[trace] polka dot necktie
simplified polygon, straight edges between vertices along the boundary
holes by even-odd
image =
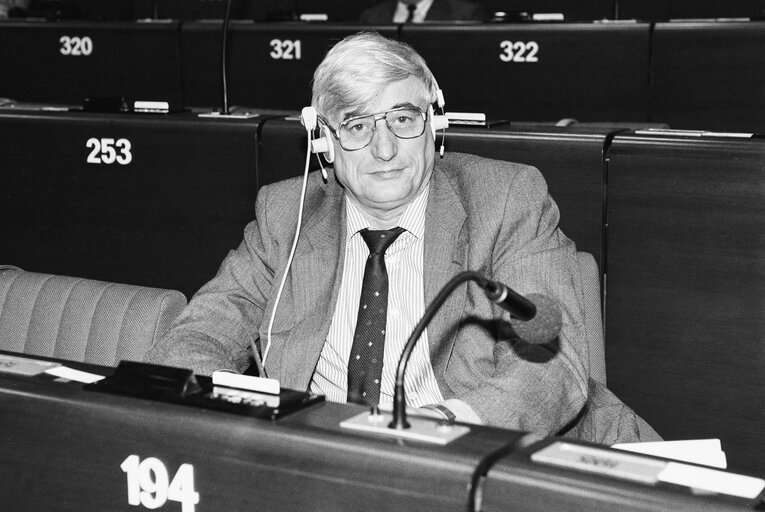
[[[383,255],[387,249],[405,229],[398,226],[390,230],[374,231],[364,229],[359,232],[369,248],[370,252],[365,268],[356,327],[348,365],[348,401],[371,405],[379,404],[380,385],[383,363],[388,297],[388,277]]]

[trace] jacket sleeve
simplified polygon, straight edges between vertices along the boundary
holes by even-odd
[[[208,375],[217,370],[224,369],[242,372],[250,365],[250,344],[258,341],[259,326],[263,318],[274,275],[274,271],[269,262],[274,260],[276,244],[269,232],[266,214],[270,188],[264,187],[260,192],[256,201],[256,218],[245,227],[243,240],[235,250],[230,251],[222,263],[215,277],[198,291],[178,318],[167,335],[148,352],[145,360],[155,363],[193,369],[196,374]]]
[[[523,295],[538,293],[547,296],[559,305],[562,313],[562,329],[557,339],[542,345],[531,345],[518,338],[510,324],[508,314],[495,306],[487,315],[482,309],[476,314],[492,317],[491,328],[467,330],[455,345],[455,357],[463,357],[477,346],[485,347],[478,358],[485,361],[485,370],[472,388],[459,393],[455,396],[468,404],[485,423],[546,435],[555,433],[574,419],[587,401],[588,357],[579,272],[574,243],[558,229],[559,211],[548,194],[546,184],[540,173],[532,167],[520,166],[504,192],[505,202],[487,270],[493,279],[499,280]],[[474,308],[484,308],[485,299],[472,301]],[[494,338],[480,344],[475,341],[481,336]]]

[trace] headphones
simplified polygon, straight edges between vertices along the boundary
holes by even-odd
[[[301,110],[300,120],[309,135],[311,152],[317,154],[321,154],[327,163],[334,163],[335,155],[334,145],[331,140],[331,134],[328,126],[324,125],[319,127],[321,136],[317,139],[313,139],[314,130],[318,127],[318,117],[315,108],[311,106],[307,106]],[[432,104],[428,109],[428,116],[431,121],[431,131],[435,142],[436,138],[436,132],[439,130],[445,130],[449,125],[448,119],[444,112],[444,108],[445,102],[442,90],[436,86],[436,104],[441,114],[436,115]],[[444,141],[445,135],[442,131],[442,137],[441,146],[439,152],[442,158],[444,154]],[[325,181],[327,178],[327,173],[323,166],[321,168]]]

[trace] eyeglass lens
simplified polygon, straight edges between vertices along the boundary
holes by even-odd
[[[376,129],[376,121],[384,118],[389,130],[397,137],[403,139],[419,137],[424,131],[425,123],[425,114],[417,107],[405,107],[382,113],[348,119],[339,125],[338,136],[341,146],[347,150],[361,149],[370,143]]]

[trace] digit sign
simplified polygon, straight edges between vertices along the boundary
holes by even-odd
[[[93,44],[92,39],[88,36],[73,36],[63,35],[59,40],[61,46],[59,50],[62,55],[69,56],[90,56],[93,50]]]
[[[502,51],[499,56],[501,61],[505,62],[522,63],[534,63],[538,62],[537,54],[539,50],[538,42],[532,41],[525,42],[519,41],[514,42],[506,40],[500,43],[500,47]]]
[[[143,460],[137,455],[130,455],[122,463],[120,467],[127,476],[128,505],[142,506],[148,509],[156,509],[161,507],[168,501],[173,501],[181,503],[183,512],[194,512],[195,505],[199,503],[199,493],[194,490],[194,470],[192,465],[187,463],[181,464],[171,481],[167,469],[162,461],[154,457],[148,457]]]
[[[131,152],[132,146],[129,140],[124,138],[120,138],[116,140],[113,138],[89,138],[86,143],[86,148],[91,150],[87,158],[87,163],[96,164],[106,164],[108,165],[116,163],[120,165],[126,165],[132,162],[132,154]]]
[[[300,60],[302,56],[301,51],[301,40],[290,40],[272,39],[269,43],[271,47],[270,58],[277,60]]]

